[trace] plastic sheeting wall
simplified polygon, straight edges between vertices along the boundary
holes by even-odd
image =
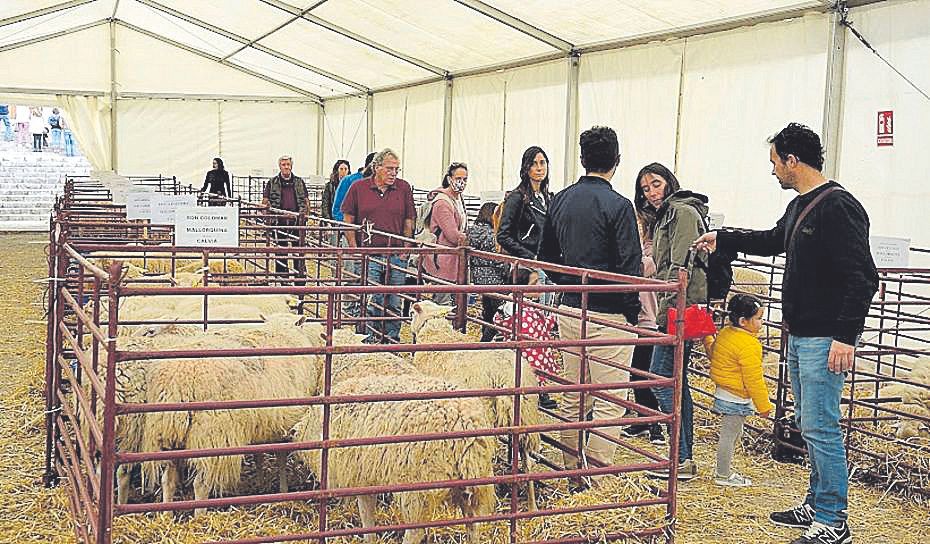
[[[930,188],[927,184],[927,128],[930,124],[930,102],[898,76],[852,35],[847,35],[846,70],[839,180],[862,200],[870,216],[873,234],[911,238],[913,246],[930,247],[930,223],[924,210],[930,197]],[[870,43],[922,89],[930,89],[930,25],[930,1],[922,0],[882,5],[853,10],[849,18]],[[877,147],[877,112],[893,110],[893,146]]]
[[[348,159],[354,171],[363,165],[367,150],[367,102],[366,98],[349,97],[341,99],[325,101],[324,114],[323,141],[324,145],[323,162],[319,171],[324,177],[328,177],[336,160],[341,159]]]
[[[545,149],[550,161],[550,181],[553,191],[563,187],[566,96],[567,60],[534,67],[454,80],[451,155],[452,160],[468,162],[470,168],[468,192],[474,195],[486,190],[511,189],[519,183],[519,171],[522,154],[528,146],[538,145]]]
[[[785,206],[797,193],[782,190],[772,176],[766,139],[792,121],[802,122],[821,133],[826,77],[826,56],[829,26],[825,16],[819,15],[688,39],[685,49],[677,175],[683,186],[710,196],[712,210],[724,214],[727,225],[769,229],[783,213]]]
[[[390,147],[400,155],[402,168],[401,177],[419,188],[428,189],[439,184],[445,167],[442,163],[443,116],[444,112],[444,82],[401,90],[375,94],[373,123],[374,141],[374,150]]]
[[[585,130],[594,125],[606,125],[617,131],[621,146],[621,161],[612,183],[614,189],[632,199],[636,174],[642,166],[652,162],[660,162],[670,166],[674,165],[680,72],[684,42],[672,42],[581,56],[579,71],[579,130]],[[583,173],[579,158],[575,157],[578,173]]]
[[[302,173],[312,172],[316,169],[317,106],[313,104],[289,103],[267,104],[263,103],[135,99],[118,101],[117,118],[118,171],[125,175],[145,175],[158,174],[175,175],[183,182],[200,186],[206,173],[211,167],[213,157],[223,157],[227,170],[237,175],[249,175],[253,169],[261,169],[264,176],[277,172],[277,158],[285,154],[293,156],[295,171]]]

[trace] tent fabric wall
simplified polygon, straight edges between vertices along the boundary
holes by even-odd
[[[862,200],[870,216],[873,234],[911,238],[913,246],[930,247],[930,233],[923,209],[930,197],[930,189],[926,183],[927,129],[930,124],[930,102],[896,74],[852,35],[848,35],[846,47],[844,97],[840,161],[838,180]],[[930,35],[927,30],[930,19],[930,2],[923,0],[900,2],[852,10],[849,17],[855,26],[882,55],[924,90],[930,89]],[[877,145],[877,112],[893,110],[893,146],[881,147]]]
[[[355,170],[364,163],[364,159],[367,154],[367,98],[351,97],[325,101],[324,112],[323,141],[324,145],[323,162],[320,171],[327,178],[336,160],[347,159]]]
[[[504,188],[503,165],[504,120],[506,79],[497,74],[458,79],[453,82],[451,151],[450,158],[469,163],[469,193],[476,194],[486,190],[500,190]]]
[[[118,172],[123,175],[175,175],[182,183],[198,185],[202,183],[206,172],[211,168],[211,161],[219,152],[219,117],[216,103],[207,101],[157,100],[138,99],[134,100],[119,100],[117,104],[117,123]]]
[[[2,87],[42,89],[62,89],[103,92],[110,90],[109,57],[109,33],[106,25],[100,25],[51,40],[0,52],[0,67],[2,67]]]
[[[302,175],[317,171],[317,151],[318,105],[311,103],[276,103],[224,101],[216,103],[219,115],[219,156],[223,158],[226,169],[235,175],[250,175],[256,170],[269,177],[277,172],[277,159],[284,154],[293,157],[295,171]]]
[[[673,41],[626,49],[581,56],[579,71],[579,129],[584,130],[594,125],[606,125],[617,131],[621,146],[621,162],[613,180],[613,187],[632,200],[635,177],[641,167],[652,162],[660,162],[671,167],[674,163],[680,75],[684,41]],[[579,157],[574,157],[579,172],[583,172]]]
[[[562,61],[486,75],[457,79],[453,83],[453,108],[451,154],[452,159],[467,162],[470,168],[469,193],[478,194],[482,191],[509,190],[518,185],[520,164],[524,150],[531,145],[543,146],[550,160],[550,180],[552,190],[563,187],[562,172],[564,157],[567,63]]]
[[[416,187],[426,189],[437,186],[445,166],[441,164],[442,152],[444,101],[444,83],[437,83],[395,91],[375,94],[373,105],[374,150],[390,147],[400,154],[403,172],[401,176]],[[352,167],[361,167],[362,163],[357,164]]]
[[[796,193],[783,191],[770,175],[769,150],[766,139],[792,121],[805,123],[819,133],[821,129],[826,80],[826,52],[828,48],[828,21],[823,14],[687,39],[685,47],[677,174],[684,187],[707,194],[710,198],[712,211],[724,213],[727,225],[769,229]]]
[[[71,96],[60,96],[60,102],[64,111],[64,117],[67,125],[71,130],[83,153],[90,163],[93,170],[100,171],[112,170],[111,157],[111,143],[110,102],[109,98],[99,97]]]

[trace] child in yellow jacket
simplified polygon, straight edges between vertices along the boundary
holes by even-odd
[[[741,436],[746,417],[756,412],[765,418],[773,408],[763,377],[762,362],[762,346],[757,337],[763,325],[763,303],[758,299],[750,295],[737,294],[730,299],[728,306],[730,324],[722,329],[715,340],[710,358],[711,362],[710,375],[716,385],[714,411],[722,415],[720,438],[718,446],[715,483],[719,485],[740,487],[751,486],[751,480],[732,470],[731,463],[735,447]]]

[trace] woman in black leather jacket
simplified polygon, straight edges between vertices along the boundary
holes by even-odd
[[[547,217],[547,212],[552,195],[548,190],[549,178],[549,160],[543,149],[537,146],[532,146],[525,151],[522,158],[520,173],[520,183],[517,188],[509,193],[505,199],[497,239],[503,251],[508,254],[527,259],[536,259],[541,238],[541,233]]]

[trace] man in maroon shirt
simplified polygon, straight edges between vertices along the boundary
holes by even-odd
[[[299,213],[305,220],[309,209],[308,193],[304,180],[292,174],[293,159],[286,155],[279,158],[279,174],[275,176],[266,182],[263,192],[262,206]],[[298,246],[298,231],[290,227],[297,225],[299,217],[282,214],[273,220],[275,225],[284,227],[272,231],[277,246]],[[283,275],[288,273],[287,259],[285,254],[281,258],[276,260],[276,274]],[[299,277],[305,276],[305,261],[300,259],[294,259],[294,267]],[[303,285],[303,281],[298,280],[297,285]]]
[[[349,247],[364,247],[403,248],[405,243],[394,238],[371,232],[373,230],[410,237],[412,233],[416,212],[410,184],[397,176],[400,162],[396,153],[390,149],[385,149],[376,155],[372,162],[372,176],[361,179],[351,186],[341,206],[345,222],[357,224],[363,227],[360,231],[346,231]],[[368,268],[368,281],[373,284],[390,285],[403,285],[405,281],[406,258],[386,250],[382,255],[369,255]],[[387,315],[400,316],[399,295],[371,295],[368,310],[369,315],[379,317]],[[368,341],[399,341],[400,321],[396,320],[379,321],[380,338],[370,333]]]

